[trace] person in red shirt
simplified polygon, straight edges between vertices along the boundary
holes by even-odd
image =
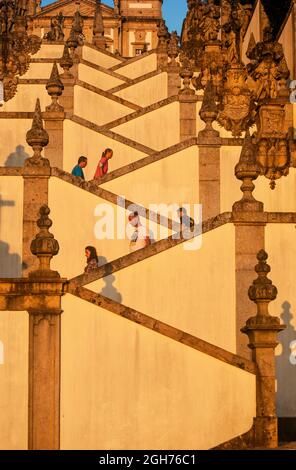
[[[112,158],[113,154],[113,150],[109,148],[107,148],[102,154],[101,158],[98,164],[94,177],[94,179],[99,179],[103,177],[107,174],[108,170],[108,161]]]

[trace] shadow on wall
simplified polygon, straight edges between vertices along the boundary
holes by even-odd
[[[21,277],[22,273],[22,266],[21,257],[16,253],[9,253],[9,244],[5,242],[0,240],[0,278],[15,277]],[[1,199],[0,195],[0,212],[2,207],[11,207],[15,206],[15,201],[9,200],[6,201]],[[1,226],[1,212],[0,214],[0,228]]]
[[[24,162],[30,155],[25,152],[25,149],[23,145],[18,145],[15,150],[15,151],[8,155],[8,156],[5,162],[4,166],[9,167],[22,167],[24,166]]]
[[[122,296],[120,293],[113,284],[116,278],[113,274],[110,274],[103,278],[103,280],[105,284],[101,291],[100,292],[101,295],[119,303],[123,302],[122,301]],[[99,265],[101,266],[107,263],[108,262],[106,258],[101,256],[99,256]]]
[[[8,244],[0,240],[0,278],[10,278],[21,277],[22,273],[22,265],[21,258],[18,254],[14,253],[9,253],[9,244]]]
[[[296,402],[295,398],[296,382],[296,332],[291,322],[293,315],[291,312],[291,306],[289,302],[285,301],[282,305],[283,311],[280,315],[287,328],[281,332],[278,337],[282,348],[282,354],[276,357],[277,396],[277,413],[279,417],[296,417]]]

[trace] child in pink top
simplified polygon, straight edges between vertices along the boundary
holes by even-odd
[[[108,171],[108,163],[109,159],[111,159],[113,155],[113,150],[108,148],[103,153],[97,167],[94,177],[94,179],[99,179],[106,175]]]

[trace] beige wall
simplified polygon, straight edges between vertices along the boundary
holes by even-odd
[[[18,166],[22,165],[25,158],[32,155],[33,151],[26,143],[26,132],[31,128],[32,121],[28,119],[0,119],[0,166]],[[0,183],[2,184],[5,178],[1,178]]]
[[[20,78],[25,79],[49,79],[52,70],[53,64],[49,62],[41,63],[33,63],[35,62],[31,63],[29,69],[26,74],[25,74]],[[58,68],[61,74],[63,70],[58,64]]]
[[[276,300],[270,304],[270,313],[281,317],[279,318],[288,326],[279,336],[279,343],[276,360],[277,368],[277,407],[278,415],[286,417],[291,416],[296,417],[296,411],[295,391],[296,387],[296,365],[293,365],[290,361],[291,350],[290,345],[291,341],[296,341],[296,304],[295,275],[296,263],[295,228],[294,224],[281,225],[273,224],[266,227],[266,249],[269,254],[269,260],[272,270],[269,276],[278,290],[278,295]]]
[[[62,334],[62,416],[61,445],[63,449],[207,449],[250,429],[255,411],[255,377],[251,375],[173,341],[92,305],[86,306],[81,300],[67,296],[63,299]]]
[[[79,125],[69,120],[65,120],[64,127],[64,169],[70,172],[77,163],[79,156],[84,155],[88,157],[88,165],[85,169],[85,175],[87,180],[93,179],[98,163],[104,149],[107,148],[112,148],[114,152],[114,156],[109,162],[109,171],[112,171],[124,165],[126,165],[146,156],[145,154],[129,146],[114,140],[90,129]]]
[[[110,75],[94,69],[87,66],[83,64],[79,64],[79,79],[94,86],[103,90],[107,90],[117,86],[123,84],[124,82]]]
[[[23,180],[19,177],[1,177],[0,180],[0,277],[17,277],[21,276],[22,238],[23,195]]]
[[[254,182],[255,185],[254,196],[257,200],[264,202],[264,210],[272,212],[296,212],[296,172],[294,168],[290,168],[290,172],[287,177],[283,177],[276,181],[276,186],[275,190],[270,190],[270,180],[261,175]],[[242,196],[242,192],[240,191],[241,181],[235,178],[235,165],[238,163],[241,151],[241,147],[221,147],[221,161],[220,165],[221,173],[221,212],[227,211],[231,210],[232,206],[235,201],[240,200]]]
[[[119,118],[132,113],[134,111],[129,108],[102,96],[91,92],[90,91],[79,86],[74,86],[74,114],[79,116],[98,125],[103,125]]]
[[[141,76],[151,72],[157,69],[157,57],[155,53],[154,53],[139,59],[130,63],[131,64],[124,65],[117,70],[117,74],[118,73],[132,79],[134,79]]]
[[[0,450],[22,450],[27,449],[28,391],[28,314],[25,312],[6,312],[0,311],[0,339],[4,346],[4,364],[0,365]]]
[[[51,103],[51,99],[47,93],[45,85],[41,85],[19,84],[17,93],[13,99],[5,103],[1,109],[4,112],[33,112],[35,108],[37,98],[39,98],[42,111],[46,109],[44,108]]]
[[[36,54],[31,57],[36,58],[59,58],[62,56],[64,47],[63,45],[56,45],[43,43],[40,49]]]
[[[117,59],[116,58],[103,53],[90,47],[84,46],[82,50],[82,58],[94,64],[100,65],[102,67],[106,68],[110,68],[116,65],[121,63],[121,61]]]
[[[142,204],[146,207],[153,203],[173,204],[174,203],[181,205],[187,203],[198,203],[198,175],[199,171],[198,166],[198,150],[197,146],[193,146],[166,158],[137,170],[103,185],[104,188],[118,194],[125,195],[126,199],[132,200]]]
[[[106,201],[56,178],[51,178],[49,188],[49,206],[51,209],[51,217],[54,224],[52,230],[60,245],[60,254],[52,260],[52,265],[53,269],[57,269],[63,276],[72,277],[81,274],[84,270],[86,263],[84,251],[86,246],[91,245],[96,247],[99,255],[104,257],[109,261],[128,253],[129,247],[127,240],[97,240],[94,233],[95,225],[99,218],[94,213],[95,209],[98,204],[107,204],[107,210],[116,209],[113,204],[106,203]],[[115,222],[115,230],[117,229],[116,220]]]
[[[270,180],[263,176],[259,177],[255,183],[256,187],[254,191],[255,198],[264,202],[264,207],[266,211],[283,211],[290,212],[288,211],[296,212],[296,172],[295,168],[291,168],[288,177],[283,177],[276,181],[276,186],[274,190],[270,190]]]
[[[156,150],[161,150],[171,146],[179,142],[180,138],[179,109],[179,102],[174,102],[130,121],[112,129],[113,131]],[[170,132],[165,132],[166,129],[170,129]],[[163,128],[163,133],[158,131]]]
[[[200,249],[188,251],[181,245],[154,256],[114,274],[113,285],[120,294],[122,299],[122,303],[171,325],[235,353],[235,283],[234,238],[234,229],[230,224],[203,235]],[[92,289],[99,292],[104,287],[105,281],[101,280],[90,285]],[[113,297],[113,290],[109,289],[109,297]]]
[[[161,73],[161,74],[144,81],[138,83],[130,86],[114,94],[120,97],[135,103],[141,106],[145,107],[162,100],[168,97],[167,91],[168,83],[167,73]]]

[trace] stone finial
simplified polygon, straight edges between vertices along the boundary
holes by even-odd
[[[43,124],[40,103],[39,97],[36,102],[36,105],[31,128],[26,135],[26,140],[28,145],[32,147],[34,152],[33,156],[25,161],[25,166],[37,165],[38,166],[49,166],[49,161],[41,157],[41,153],[43,148],[48,144],[49,138],[47,131],[43,129]]]
[[[119,15],[119,0],[114,0],[114,15],[117,16]]]
[[[106,40],[104,36],[104,27],[102,14],[101,7],[101,0],[96,0],[96,5],[94,21],[93,28],[93,43],[97,48],[106,49]]]
[[[241,190],[243,192],[243,196],[241,200],[233,204],[233,211],[239,211],[254,212],[263,211],[263,203],[256,200],[252,194],[255,188],[253,181],[257,179],[261,172],[260,166],[257,161],[257,148],[248,130],[246,134],[239,161],[235,168],[235,176],[242,181]]]
[[[64,89],[64,86],[61,81],[60,78],[56,62],[54,62],[52,70],[51,75],[46,85],[46,88],[49,95],[52,99],[52,104],[46,107],[46,111],[59,111],[57,112],[63,111],[63,107],[59,105],[58,100],[58,98],[62,93]]]
[[[78,46],[78,42],[75,31],[74,27],[72,25],[69,36],[66,42],[67,47],[70,49],[72,56],[73,57],[75,53],[75,50]]]
[[[169,38],[169,34],[168,29],[166,25],[165,20],[161,19],[159,23],[157,34],[158,38],[158,47],[156,48],[162,48],[164,47],[166,51],[167,49],[167,42]]]
[[[191,88],[190,87],[192,79],[194,74],[189,60],[183,54],[182,59],[182,66],[180,70],[180,77],[182,78],[183,82],[183,88],[179,91],[179,95],[195,95],[195,90]]]
[[[72,78],[73,76],[69,71],[71,67],[72,67],[74,63],[72,58],[70,55],[69,51],[69,47],[66,45],[65,44],[62,57],[60,61],[60,64],[63,69],[63,77],[65,77]]]
[[[52,225],[52,220],[48,217],[51,211],[47,205],[42,205],[39,211],[40,216],[37,222],[37,225],[40,229],[35,238],[32,242],[30,248],[32,253],[38,257],[39,261],[39,266],[38,270],[30,272],[28,277],[41,278],[56,277],[60,277],[56,271],[52,271],[50,267],[50,263],[53,256],[57,255],[59,251],[59,245],[53,234],[50,233],[49,230]]]
[[[267,263],[268,255],[263,249],[258,252],[257,257],[258,263],[255,267],[255,270],[258,276],[253,282],[249,289],[248,293],[249,299],[257,305],[257,313],[255,317],[252,317],[247,321],[246,326],[242,330],[245,334],[249,328],[258,326],[275,327],[279,330],[284,329],[284,325],[280,325],[280,320],[278,317],[274,317],[269,314],[268,307],[270,302],[276,299],[277,295],[277,288],[273,285],[271,280],[267,277],[271,269]]]
[[[212,123],[217,118],[218,114],[218,108],[216,103],[215,88],[213,84],[212,79],[207,83],[204,94],[201,108],[199,114],[202,120],[205,122],[206,126],[204,130],[208,132],[213,132]]]
[[[179,65],[176,61],[177,56],[178,57],[180,49],[179,45],[179,41],[180,39],[176,31],[173,31],[170,36],[170,38],[168,44],[168,57],[172,60],[169,64],[170,67],[179,67]]]
[[[275,299],[278,291],[267,276],[270,271],[270,267],[267,263],[268,255],[262,248],[257,255],[258,264],[256,265],[255,270],[258,276],[253,282],[249,289],[249,298],[257,305],[257,314],[247,320],[246,325],[240,330],[249,337],[249,347],[252,351],[252,359],[256,364],[257,368],[256,381],[256,417],[254,420],[254,447],[275,448],[278,446],[278,435],[277,430],[278,426],[276,414],[275,367],[275,349],[278,344],[277,334],[286,327],[280,323],[280,318],[269,315],[268,308],[269,303]]]

